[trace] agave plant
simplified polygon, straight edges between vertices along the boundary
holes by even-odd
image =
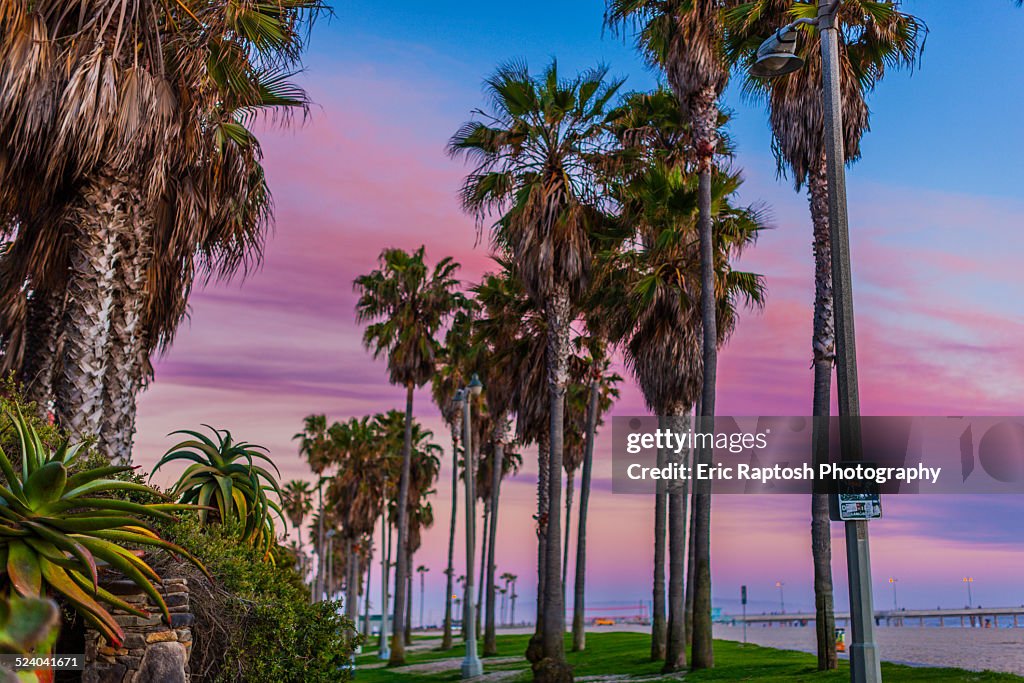
[[[243,526],[243,538],[265,551],[269,559],[277,541],[272,512],[284,521],[282,511],[278,503],[268,498],[267,493],[273,491],[280,501],[283,497],[276,478],[265,468],[255,463],[256,459],[264,461],[280,476],[279,472],[263,447],[245,442],[235,442],[230,432],[203,425],[214,433],[216,441],[196,431],[182,430],[173,433],[190,437],[170,448],[153,469],[153,473],[168,463],[178,460],[193,462],[183,472],[172,490],[172,495],[182,503],[200,505],[200,520],[203,524],[215,522],[236,522]]]
[[[101,602],[142,617],[150,616],[99,586],[98,567],[111,567],[139,586],[159,607],[169,624],[170,617],[166,604],[154,584],[161,579],[139,554],[124,546],[144,546],[162,548],[186,557],[206,571],[187,551],[163,539],[146,523],[145,518],[171,518],[170,512],[195,507],[167,502],[139,503],[110,496],[116,492],[138,491],[160,497],[158,493],[143,484],[109,478],[133,469],[124,465],[89,468],[70,474],[83,452],[81,445],[70,445],[66,439],[55,451],[44,444],[33,426],[19,413],[5,414],[20,446],[20,471],[16,471],[5,453],[0,448],[0,470],[5,484],[0,486],[0,591],[25,598],[62,597],[111,642],[121,644],[125,634]]]

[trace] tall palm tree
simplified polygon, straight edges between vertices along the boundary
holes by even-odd
[[[405,427],[397,512],[398,561],[396,568],[394,635],[389,665],[405,664],[404,628],[409,570],[407,501],[409,494],[413,424],[413,402],[415,389],[430,380],[436,368],[439,344],[436,336],[443,322],[455,312],[462,300],[454,274],[459,266],[450,258],[443,258],[430,271],[424,260],[425,249],[421,247],[411,254],[396,248],[385,249],[380,256],[378,269],[357,278],[354,284],[360,295],[356,309],[358,322],[370,322],[363,335],[364,345],[373,351],[375,357],[387,356],[390,382],[406,388]]]
[[[506,477],[517,472],[522,458],[512,450],[513,446],[509,438],[509,417],[515,408],[516,384],[519,359],[516,354],[523,321],[521,306],[522,299],[510,294],[508,280],[500,275],[488,274],[473,290],[481,314],[475,329],[477,355],[474,366],[483,377],[490,432],[488,436],[486,457],[481,463],[482,484],[477,489],[489,499],[490,515],[487,546],[486,611],[483,654],[488,656],[497,654],[495,598],[497,590],[496,565],[495,559],[501,482]],[[508,265],[499,260],[499,265]]]
[[[606,343],[602,337],[591,336],[584,343],[589,352],[586,361],[589,379],[585,429],[586,433],[582,475],[577,536],[577,548],[574,581],[573,638],[572,651],[581,651],[585,649],[585,592],[587,528],[594,445],[597,429],[602,424],[601,415],[610,409],[619,392],[616,386],[623,378],[610,370],[610,360],[606,352]],[[596,327],[595,323],[588,321],[588,330]]]
[[[560,76],[554,61],[538,77],[530,74],[525,64],[506,64],[485,82],[494,109],[465,124],[448,143],[451,154],[470,158],[475,165],[464,184],[461,197],[465,208],[476,215],[481,225],[497,213],[501,218],[494,227],[495,237],[509,248],[524,287],[543,312],[548,328],[548,365],[550,440],[548,471],[551,509],[559,510],[564,431],[563,418],[570,352],[570,325],[575,315],[574,308],[589,281],[591,259],[589,235],[596,222],[588,155],[603,137],[602,123],[607,105],[620,87],[621,81],[607,81],[607,69],[596,69],[568,79]],[[536,681],[572,680],[571,669],[566,661],[562,636],[564,621],[560,574],[560,515],[549,515],[541,634],[543,659],[532,664]]]
[[[718,340],[716,310],[712,204],[712,174],[719,145],[718,134],[719,119],[718,100],[728,81],[729,72],[722,45],[723,33],[720,13],[725,0],[609,0],[606,21],[613,27],[636,26],[638,47],[650,63],[664,69],[669,84],[690,122],[698,186],[698,232],[700,240],[702,360],[703,376],[700,400],[702,431],[713,431]],[[707,482],[699,482],[695,488],[695,597],[692,665],[695,670],[713,666],[711,607],[710,534],[711,498]],[[710,450],[702,447],[695,456],[699,462],[710,461]]]
[[[547,326],[541,313],[526,294],[522,284],[512,273],[510,260],[502,258],[495,258],[500,271],[486,275],[474,291],[485,313],[480,323],[480,336],[499,342],[492,347],[489,363],[496,374],[504,372],[511,379],[513,391],[510,404],[516,415],[516,442],[522,445],[536,445],[538,452],[537,514],[536,518],[538,542],[538,596],[544,595],[550,488],[548,484],[550,429],[548,414],[549,403],[545,390],[547,383]],[[531,661],[542,659],[543,655],[540,633],[543,621],[543,598],[537,600],[536,632],[530,643],[527,656]]]
[[[283,490],[284,495],[283,510],[291,523],[294,530],[298,531],[298,553],[300,560],[300,565],[304,565],[303,539],[301,529],[306,517],[313,509],[313,492],[311,484],[305,480],[290,480],[285,486]]]
[[[457,392],[468,384],[467,366],[473,353],[472,344],[474,337],[473,329],[472,302],[467,300],[462,309],[454,314],[451,326],[446,334],[438,368],[432,379],[432,395],[451,434],[452,449],[451,504],[447,565],[445,570],[446,580],[445,611],[441,650],[452,649],[452,604],[454,573],[454,556],[459,489],[459,444],[461,436],[463,416],[461,402],[454,399]]]
[[[319,478],[317,487],[318,503],[318,511],[314,518],[315,541],[314,548],[317,554],[317,570],[314,578],[313,595],[315,601],[322,597],[325,559],[321,549],[325,547],[324,536],[326,531],[324,526],[325,512],[323,495],[324,473],[337,462],[337,454],[329,434],[326,416],[313,414],[304,418],[303,430],[293,436],[293,440],[299,440],[299,455],[305,458],[310,468]]]
[[[799,48],[804,67],[784,78],[761,79],[748,75],[761,39],[796,17],[816,12],[815,7],[795,5],[784,0],[755,0],[739,4],[724,14],[728,30],[726,44],[727,55],[745,75],[744,88],[766,101],[780,171],[790,171],[798,191],[806,184],[812,221],[815,270],[815,288],[812,340],[813,389],[812,412],[816,431],[814,465],[827,461],[827,419],[830,413],[831,379],[835,357],[834,306],[832,290],[828,184],[825,155],[820,38],[816,31],[805,32]],[[866,97],[890,69],[914,68],[927,29],[918,19],[901,11],[899,0],[850,0],[840,5],[838,18],[844,34],[839,46],[844,149],[846,161],[856,161],[860,155],[860,141],[870,124]],[[811,541],[814,568],[818,669],[837,669],[831,561],[831,544],[827,494],[812,494]]]
[[[289,70],[298,64],[308,22],[320,5],[312,0],[256,7],[235,2],[202,2],[189,8],[150,3],[95,5],[69,0],[39,10],[33,2],[10,2],[0,20],[0,71],[7,75],[0,84],[0,189],[0,232],[16,229],[13,276],[3,286],[21,290],[25,327],[32,326],[18,364],[36,400],[55,398],[58,417],[72,432],[100,435],[100,444],[110,457],[124,461],[130,457],[136,396],[149,370],[149,352],[168,342],[181,318],[196,269],[224,276],[257,258],[271,211],[258,142],[245,125],[258,110],[306,107],[305,94],[287,81]]]
[[[622,149],[610,166],[619,173],[610,184],[622,208],[620,220],[637,233],[633,245],[602,259],[611,260],[600,308],[607,310],[605,318],[614,320],[613,337],[623,347],[626,363],[636,378],[650,408],[673,430],[688,430],[689,414],[702,385],[702,319],[697,288],[702,266],[698,239],[700,182],[686,127],[680,127],[676,103],[663,92],[631,95],[613,117],[613,130]],[[739,176],[716,171],[711,179],[716,305],[716,315],[720,322],[717,344],[723,343],[735,324],[737,303],[741,298],[756,306],[763,301],[763,285],[759,276],[733,270],[730,263],[762,230],[762,218],[756,208],[734,206],[733,199],[740,184]],[[684,566],[686,543],[686,486],[675,484],[668,487],[669,575],[669,608],[664,671],[669,672],[685,667]],[[667,455],[659,452],[659,459],[667,462]]]

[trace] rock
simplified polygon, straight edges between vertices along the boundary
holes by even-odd
[[[159,631],[148,634],[146,637],[146,642],[149,643],[173,642],[177,640],[177,634],[173,631]]]
[[[176,606],[187,605],[189,601],[189,593],[173,593],[167,595],[165,598],[165,602],[169,607]]]
[[[106,666],[90,666],[84,673],[82,679],[83,683],[122,683],[127,669],[123,664],[113,664]]]
[[[171,614],[170,626],[173,628],[179,628],[190,627],[194,622],[194,615],[187,613],[183,613],[181,614]]]
[[[139,669],[132,680],[132,683],[186,683],[187,679],[185,674],[186,658],[185,647],[179,643],[171,642],[158,642],[150,647],[142,661]]]
[[[124,647],[130,650],[137,649],[145,647],[145,639],[143,635],[135,632],[131,632],[126,634],[123,646]]]

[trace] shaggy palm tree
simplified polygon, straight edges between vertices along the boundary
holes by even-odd
[[[677,106],[663,91],[630,96],[613,118],[613,131],[621,147],[609,166],[618,173],[609,181],[622,209],[620,220],[637,234],[631,247],[602,257],[610,266],[602,272],[608,276],[595,314],[614,321],[612,337],[623,347],[627,364],[637,379],[649,407],[675,430],[688,430],[688,416],[702,385],[702,313],[698,306],[701,263],[698,238],[700,181],[694,177],[698,165],[692,155],[687,127],[680,126]],[[719,322],[717,345],[723,343],[735,324],[735,307],[740,298],[758,306],[764,297],[760,276],[734,271],[729,263],[755,238],[763,223],[757,208],[734,206],[731,201],[740,184],[739,176],[715,172],[712,178],[712,197],[716,307]],[[674,485],[668,488],[669,602],[664,671],[675,671],[685,666],[684,580],[686,487]],[[656,518],[656,545],[666,523],[661,511]],[[653,632],[652,656],[661,633]],[[667,455],[659,452],[659,460],[667,463]],[[664,561],[664,555],[656,555],[656,563]],[[664,575],[656,570],[656,583]]]
[[[310,468],[320,478],[317,486],[318,504],[318,512],[313,517],[315,538],[314,549],[317,553],[317,568],[313,593],[317,600],[323,591],[322,581],[324,564],[324,558],[319,549],[324,547],[324,512],[323,489],[325,471],[336,463],[337,457],[329,434],[326,416],[322,414],[306,416],[303,422],[303,431],[294,435],[292,439],[300,442],[299,451],[300,456],[305,458]]]
[[[452,602],[454,574],[454,554],[458,503],[459,459],[459,445],[462,429],[462,402],[455,400],[456,393],[468,383],[467,367],[473,352],[473,306],[471,301],[467,301],[462,309],[456,312],[445,338],[438,368],[432,379],[432,396],[450,430],[452,445],[451,507],[449,530],[448,559],[445,572],[446,578],[445,613],[441,649],[447,650],[452,648]]]
[[[585,592],[587,528],[594,445],[597,429],[602,423],[601,415],[608,411],[619,394],[616,386],[623,378],[610,370],[610,360],[607,355],[605,340],[601,337],[592,336],[582,341],[588,352],[585,362],[589,381],[585,419],[585,438],[577,536],[577,548],[574,580],[573,639],[572,651],[585,650]],[[591,320],[587,328],[594,329],[599,326]]]
[[[476,491],[486,500],[490,511],[489,527],[487,527],[486,589],[486,614],[483,652],[485,656],[497,654],[495,598],[497,590],[496,567],[495,559],[501,482],[506,477],[517,472],[521,463],[521,457],[513,451],[509,436],[509,417],[514,409],[517,370],[515,350],[523,322],[522,312],[509,297],[508,282],[500,276],[489,274],[473,290],[481,313],[475,329],[477,356],[474,366],[484,379],[488,432],[481,441],[485,446],[485,458],[481,461],[479,471],[481,480]]]
[[[702,363],[703,375],[701,394],[701,431],[713,432],[718,341],[716,311],[712,202],[712,173],[718,148],[719,98],[727,83],[729,73],[722,46],[723,32],[720,15],[725,0],[609,0],[606,21],[613,27],[635,26],[638,47],[651,64],[664,70],[669,84],[690,122],[693,141],[695,169],[698,179],[698,233],[700,238]],[[695,538],[695,597],[692,665],[695,670],[713,666],[712,624],[711,619],[710,526],[711,502],[707,483],[699,483],[696,493]],[[696,455],[698,462],[710,461],[710,449],[701,448]]]
[[[35,3],[17,0],[6,4],[0,24],[5,39],[0,47],[0,147],[0,231],[16,228],[16,277],[4,280],[5,287],[22,290],[27,331],[20,367],[35,399],[55,398],[57,417],[76,434],[97,433],[108,456],[125,462],[130,456],[136,394],[149,373],[148,354],[169,340],[182,317],[197,268],[219,276],[229,274],[259,255],[270,206],[258,142],[246,126],[259,109],[305,108],[305,94],[286,80],[302,52],[306,21],[320,8],[317,0],[297,0],[260,6],[230,0],[180,5],[147,2],[96,5],[70,0],[39,9]]]
[[[551,442],[547,470],[552,510],[560,507],[564,425],[563,418],[570,352],[570,325],[590,275],[590,234],[598,219],[588,156],[604,137],[602,125],[607,106],[622,82],[607,80],[607,69],[596,69],[568,79],[561,76],[554,61],[540,75],[531,76],[525,64],[504,64],[485,82],[493,109],[464,124],[449,143],[450,154],[470,159],[475,166],[464,182],[461,197],[464,208],[476,216],[481,227],[496,215],[500,217],[494,228],[495,240],[506,246],[516,265],[516,275],[543,313],[548,329],[549,414]],[[571,670],[566,661],[562,636],[564,604],[560,580],[560,527],[558,515],[550,515],[548,525],[541,634],[543,659],[532,663],[536,680],[548,681],[571,680]]]
[[[402,665],[405,661],[405,649],[402,634],[405,616],[409,573],[407,507],[411,461],[414,390],[430,380],[436,368],[440,348],[436,336],[443,322],[453,314],[461,304],[462,296],[457,293],[458,281],[453,277],[459,265],[450,258],[444,258],[430,271],[424,261],[425,248],[421,248],[411,254],[399,249],[386,249],[381,253],[379,269],[355,279],[355,287],[359,294],[356,310],[358,322],[370,322],[363,335],[363,343],[378,357],[387,356],[390,381],[406,388],[405,427],[397,513],[398,541],[394,622],[395,628],[390,665]]]
[[[547,384],[547,326],[541,313],[526,294],[521,283],[510,271],[511,263],[505,259],[495,259],[501,268],[499,272],[486,275],[474,291],[485,312],[481,324],[486,330],[481,336],[500,341],[500,346],[493,347],[489,363],[496,373],[505,372],[512,380],[513,391],[510,404],[516,415],[515,440],[522,445],[536,445],[538,452],[537,512],[536,516],[538,543],[538,595],[543,596],[546,577],[546,553],[550,512],[549,462],[550,422],[548,417],[549,401],[545,391]],[[537,600],[536,630],[526,656],[532,661],[541,660],[543,653],[540,637],[544,606],[543,601]]]
[[[301,532],[301,527],[307,516],[314,509],[312,500],[313,494],[312,488],[309,482],[304,480],[289,480],[283,490],[283,509],[291,524],[293,529],[298,532],[298,542],[297,555],[300,567],[305,567],[303,545],[303,538]]]
[[[816,31],[804,32],[799,49],[805,67],[783,78],[761,79],[748,75],[762,37],[799,16],[813,16],[817,9],[811,5],[794,5],[786,0],[753,0],[730,9],[725,16],[728,32],[726,44],[728,57],[746,74],[745,89],[766,101],[780,171],[791,171],[797,190],[807,185],[812,224],[815,268],[815,290],[812,341],[814,381],[812,415],[826,419],[830,413],[831,377],[835,358],[828,185],[825,154],[820,37]],[[838,15],[844,38],[839,43],[844,152],[847,161],[854,161],[860,156],[860,140],[869,127],[869,112],[865,99],[889,69],[914,68],[926,29],[918,19],[900,11],[899,1],[849,0],[840,5]],[[812,494],[812,550],[814,570],[818,666],[821,671],[838,667],[835,645],[830,533],[827,495]],[[827,461],[827,434],[815,435],[815,464]],[[815,429],[827,428],[827,420],[815,420]]]

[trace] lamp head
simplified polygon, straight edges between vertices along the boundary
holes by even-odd
[[[767,78],[785,75],[801,68],[805,61],[795,54],[797,45],[798,32],[789,26],[778,30],[758,47],[756,62],[750,69],[751,74],[758,77]]]
[[[481,382],[477,373],[473,373],[471,380],[468,386],[468,389],[473,396],[479,396],[482,392],[483,388],[483,384]]]
[[[454,396],[454,401],[460,403],[465,400],[465,391],[462,389],[458,389]]]

